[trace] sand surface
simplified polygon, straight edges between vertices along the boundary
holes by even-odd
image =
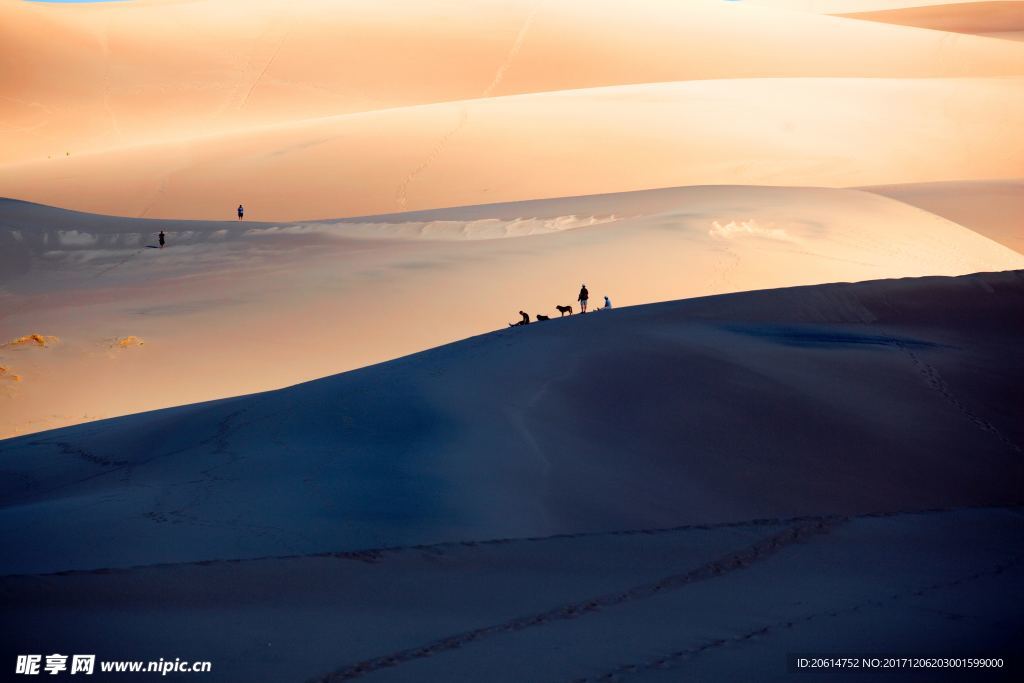
[[[987,35],[993,33],[1012,32],[1024,30],[1024,2],[1009,0],[999,0],[987,2],[972,2],[941,4],[896,8],[851,13],[840,15],[845,17],[952,32]]]
[[[608,676],[651,683],[696,680],[835,681],[835,671],[789,673],[783,652],[834,652],[837,643],[866,652],[996,653],[1013,651],[1022,624],[1014,602],[1000,597],[1018,592],[1024,577],[1016,545],[1024,525],[1019,507],[843,518],[830,516],[645,532],[460,543],[346,554],[143,567],[134,569],[0,578],[7,616],[20,620],[4,643],[4,653],[43,651],[56,640],[79,652],[97,652],[101,658],[213,660],[209,680],[339,681],[486,680],[501,681],[603,681]],[[963,671],[901,672],[891,680],[961,681]],[[1004,671],[973,676],[972,681],[1007,680]]]
[[[1019,362],[1024,281],[1020,270],[997,274],[800,287],[625,308],[494,332],[379,365],[274,392],[141,414],[2,442],[3,508],[0,512],[6,543],[22,550],[4,560],[7,572],[44,572],[178,561],[239,558],[509,536],[533,536],[830,513],[850,513],[1020,502],[1024,364]]]
[[[495,332],[391,362],[274,392],[126,417],[0,442],[0,540],[11,549],[0,562],[6,625],[5,653],[43,651],[50,642],[105,658],[213,660],[212,680],[424,680],[479,677],[497,680],[678,680],[681,675],[789,681],[782,652],[875,651],[993,654],[1011,652],[1022,628],[1012,596],[1021,590],[1022,370],[1024,271],[947,278],[934,277],[761,291],[640,306]],[[963,680],[929,671],[926,680]]]
[[[62,651],[133,660],[212,660],[208,681],[751,681],[836,681],[835,672],[791,674],[784,653],[858,652],[997,657],[1021,650],[1024,333],[1024,23],[1021,2],[925,0],[503,0],[471,3],[436,0],[135,0],[105,3],[0,2],[0,545],[1,657]],[[927,670],[859,680],[964,680],[963,672]],[[595,306],[608,294],[615,308],[580,316],[576,293],[585,281]],[[972,671],[971,680],[1024,680],[1019,670]],[[555,318],[510,330],[519,310]]]
[[[588,283],[596,303],[607,294],[617,306],[767,287],[936,274],[952,275],[1024,267],[1024,256],[944,218],[874,193],[852,190],[731,186],[685,188],[502,204],[348,220],[290,224],[160,221],[108,218],[10,201],[0,203],[3,274],[0,314],[0,363],[9,373],[0,379],[0,436],[10,436],[100,418],[276,388],[378,362],[505,326],[519,311],[558,316],[555,305],[575,304],[580,283]],[[33,333],[56,338],[44,344],[17,339]],[[156,249],[156,232],[168,234],[168,248]]]
[[[112,215],[209,219],[229,218],[240,201],[260,220],[307,220],[449,206],[700,184],[860,185],[1020,177],[1023,154],[1017,122],[1024,117],[1024,46],[1007,41],[858,20],[777,6],[702,0],[670,4],[649,0],[632,3],[627,14],[612,0],[481,3],[455,9],[441,0],[309,2],[298,8],[267,0],[77,4],[5,3],[0,9],[0,69],[12,75],[0,87],[0,195]]]
[[[709,80],[564,91],[419,106],[285,124],[241,132],[0,167],[0,191],[7,196],[93,212],[121,215],[199,219],[232,218],[235,207],[244,202],[253,220],[307,220],[415,209],[698,184],[814,185],[846,186],[1019,177],[1024,150],[1018,122],[1024,119],[1024,79],[781,79]]]
[[[1007,180],[997,181],[929,183],[870,187],[863,189],[890,197],[941,216],[976,231],[985,236],[1024,254],[1024,180]]]

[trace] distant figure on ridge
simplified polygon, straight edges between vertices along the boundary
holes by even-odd
[[[164,231],[160,230],[158,237],[159,248],[163,248],[165,244],[165,235]]]
[[[239,221],[243,220],[244,213],[244,209],[243,205],[240,204],[237,209],[237,213],[238,219]]]
[[[612,305],[608,296],[606,295],[602,298],[604,298],[604,305],[594,310],[608,310],[612,309]]]
[[[523,319],[521,321],[514,323],[509,323],[510,328],[511,327],[525,325],[530,324],[530,315],[521,310],[519,313]]]
[[[587,312],[587,305],[589,294],[585,284],[583,284],[579,293],[578,298],[582,312],[585,313]]]

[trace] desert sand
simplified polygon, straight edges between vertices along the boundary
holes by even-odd
[[[485,0],[131,0],[107,3],[0,2],[0,593],[4,667],[19,653],[94,653],[102,660],[211,660],[207,681],[835,681],[835,675],[789,671],[785,653],[875,653],[1002,657],[1021,650],[1024,409],[1024,44],[1020,2],[925,0]],[[615,307],[581,316],[576,296],[582,282]],[[897,680],[964,680],[963,671],[926,670]],[[1024,671],[1004,669],[971,680],[1024,680]],[[510,329],[520,310],[555,319]]]
[[[0,318],[0,364],[21,379],[0,382],[3,405],[0,435],[7,436],[94,419],[271,389],[378,362],[501,327],[517,318],[517,310],[556,316],[555,304],[574,304],[580,283],[588,283],[596,301],[606,294],[619,306],[744,290],[824,282],[1024,268],[1024,256],[958,224],[879,194],[855,190],[732,186],[683,188],[470,207],[346,220],[290,224],[162,221],[93,216],[11,201],[0,203],[5,277]],[[9,343],[33,332],[58,338],[53,344]],[[155,249],[160,229],[168,235],[168,248]]]
[[[1024,2],[1009,0],[999,0],[987,2],[972,2],[941,4],[896,8],[844,14],[839,16],[952,32],[987,35],[1023,31],[1024,27]]]
[[[443,2],[314,2],[286,10],[282,2],[221,2],[129,2],[70,7],[24,3],[4,4],[2,25],[12,34],[0,56],[8,65],[1,105],[0,195],[111,215],[206,219],[228,218],[239,201],[259,220],[309,220],[493,202],[702,184],[862,185],[1020,177],[1023,152],[1017,122],[1024,117],[1024,45],[755,4],[700,0],[673,4],[644,0],[622,13],[620,3],[579,1],[484,3],[456,12]],[[188,51],[177,48],[178,35],[189,35]]]
[[[993,181],[929,183],[870,187],[863,189],[896,199],[958,223],[1024,254],[1024,180],[1007,180]]]
[[[3,543],[20,551],[5,555],[0,589],[19,627],[4,647],[34,652],[52,639],[109,657],[213,659],[227,678],[421,680],[483,676],[497,680],[562,680],[627,674],[651,682],[698,674],[788,681],[782,651],[833,647],[1005,651],[1015,640],[1020,618],[1012,601],[995,598],[1020,588],[1021,409],[1023,271],[1001,273],[790,288],[638,306],[494,332],[376,366],[273,392],[121,418],[5,441],[0,449]],[[524,656],[563,648],[575,656]]]
[[[364,0],[306,2],[294,7],[282,2],[242,0],[168,2],[138,1],[68,6],[6,2],[2,8],[4,84],[4,162],[76,154],[119,145],[227,131],[243,126],[447,101],[587,87],[711,78],[803,76],[914,77],[1020,75],[1021,49],[964,37],[953,44],[938,34],[715,0],[695,0],[670,6],[650,0],[632,3],[628,14],[611,1],[471,3],[458,9],[438,0],[392,2],[386,7]],[[860,49],[865,42],[873,45],[871,54]]]
[[[1024,78],[974,79],[849,79],[804,79],[710,80],[564,91],[432,105],[350,115],[235,134],[0,167],[0,190],[8,196],[97,213],[195,219],[230,218],[241,201],[255,220],[309,220],[417,209],[687,185],[729,184],[849,186],[1020,177],[1024,146],[1018,122],[1024,119]],[[637,125],[623,128],[623,120],[635,117]]]

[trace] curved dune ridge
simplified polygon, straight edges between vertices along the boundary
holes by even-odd
[[[192,219],[229,216],[242,200],[254,218],[264,220],[305,220],[415,209],[698,184],[864,185],[1019,176],[1024,139],[1016,133],[1024,114],[1024,78],[995,79],[775,79],[690,81],[555,92],[403,108],[278,125],[245,132],[60,159],[58,175],[52,161],[0,166],[0,189],[9,196],[99,213]]]
[[[937,30],[971,34],[994,34],[1024,31],[1024,2],[1017,0],[996,0],[998,1],[953,3],[886,9],[874,11],[849,13],[838,15],[851,18]]]
[[[969,228],[1024,255],[1024,180],[1009,180],[929,183],[868,187],[862,189],[893,198],[910,205],[916,206]]]
[[[666,186],[730,182],[789,184],[868,184],[976,178],[998,143],[1018,139],[1008,123],[1018,117],[1020,83],[998,79],[1024,76],[1024,46],[963,36],[952,41],[942,34],[802,12],[711,0],[671,4],[645,0],[623,12],[620,2],[518,2],[467,6],[456,12],[442,2],[312,2],[293,8],[277,2],[131,2],[83,6],[7,3],[0,7],[0,69],[8,73],[0,92],[0,195],[119,215],[218,218],[241,200],[265,220],[290,220]],[[911,147],[920,136],[947,149],[965,130],[978,153],[971,163],[938,155],[913,168],[887,168],[883,151]],[[764,148],[800,137],[811,150],[806,167],[794,170]],[[1012,146],[992,164],[987,177],[998,177],[1018,150]],[[724,122],[719,143],[700,141],[710,124]],[[972,79],[958,82],[887,83],[891,79]],[[494,139],[494,127],[511,132],[508,146]],[[850,78],[880,79],[880,84],[845,83]],[[835,148],[835,139],[851,139],[851,149]],[[578,157],[578,169],[556,162]],[[640,168],[641,176],[630,181],[623,173]],[[842,79],[776,82],[778,78]],[[970,100],[988,103],[968,112]],[[961,97],[959,88],[980,90]]]
[[[580,283],[588,283],[596,303],[607,293],[617,306],[736,291],[814,283],[1024,268],[1023,255],[944,218],[875,193],[840,189],[723,186],[679,188],[553,199],[294,224],[148,220],[95,216],[13,201],[0,202],[0,238],[5,292],[0,312],[0,335],[9,340],[33,332],[61,337],[53,349],[0,349],[0,364],[13,367],[24,379],[0,410],[0,437],[93,419],[276,388],[381,361],[504,326],[521,311],[556,316],[555,305],[574,304]],[[133,336],[147,340],[130,354],[111,354],[109,339]],[[156,249],[156,232],[166,231],[168,248]]]
[[[1024,45],[825,15],[850,3],[696,1],[686,3],[582,1],[479,3],[453,10],[447,1],[273,3],[199,0],[62,5],[5,2],[0,9],[0,136],[0,195],[89,212],[77,213],[13,202],[0,203],[0,330],[9,340],[37,330],[68,341],[44,353],[0,359],[25,379],[6,393],[0,436],[285,385],[418,350],[502,325],[522,308],[536,315],[573,301],[580,282],[588,280],[621,305],[746,289],[848,280],[1019,268],[1020,255],[1003,193],[976,201],[978,183],[1020,177],[1024,152]],[[837,187],[900,188],[942,182],[943,200],[901,204]],[[146,346],[112,356],[109,339],[145,338]],[[212,221],[232,217],[239,202],[247,206],[246,223]],[[153,234],[166,229],[171,249],[157,251]],[[972,187],[958,206],[950,182]],[[872,10],[905,6],[880,0],[858,6]],[[111,215],[167,220],[125,222]]]
[[[612,0],[540,2],[533,0],[460,6],[456,13],[446,2],[405,0],[385,6],[365,0],[303,2],[298,7],[268,0],[210,0],[184,3],[131,2],[68,7],[31,3],[5,3],[0,9],[3,43],[0,64],[8,74],[3,87],[3,161],[81,153],[115,145],[153,141],[260,124],[453,100],[609,85],[711,78],[820,76],[901,77],[996,76],[1021,73],[1022,50],[1015,46],[965,41],[951,45],[936,36],[814,15],[781,13],[766,8],[704,0],[669,5],[651,0],[632,3],[628,14]]]
[[[803,287],[685,300],[583,316],[484,335],[376,366],[273,392],[137,415],[1,443],[3,541],[22,550],[3,559],[3,573],[44,572],[342,551],[448,541],[623,530],[807,515],[878,513],[945,506],[1021,504],[1023,428],[1019,420],[1024,363],[1020,363],[1024,272]]]

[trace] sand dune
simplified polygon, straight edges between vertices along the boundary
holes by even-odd
[[[531,0],[453,6],[440,0],[402,0],[385,5],[369,0],[309,1],[296,5],[268,0],[207,0],[186,2],[136,2],[69,6],[20,2],[0,4],[0,70],[7,74],[0,88],[0,162],[63,158],[129,144],[145,144],[274,123],[446,101],[613,85],[705,79],[768,77],[986,77],[1024,74],[1024,46],[965,38],[958,40],[897,27],[711,0],[667,4],[653,0],[631,2],[628,13],[613,0],[538,2]]]
[[[6,608],[1,619],[18,620],[2,643],[3,656],[45,651],[48,642],[68,642],[104,658],[156,659],[171,652],[189,661],[213,660],[207,680],[335,681],[362,677],[372,681],[477,680],[516,683],[526,680],[604,680],[609,676],[650,683],[684,680],[793,681],[780,652],[824,651],[838,641],[862,651],[1013,651],[1020,617],[1015,601],[997,598],[1015,592],[1024,577],[1015,551],[1023,527],[1019,509],[976,509],[849,518],[778,519],[674,530],[461,543],[290,558],[180,564],[42,576],[0,577]],[[931,669],[928,681],[963,680],[960,671],[948,676]],[[804,671],[799,679],[818,682],[836,679]]]
[[[756,79],[641,85],[535,94],[415,107],[291,123],[241,133],[0,167],[0,191],[9,196],[86,211],[119,215],[207,219],[232,216],[235,206],[243,201],[256,220],[298,220],[571,195],[698,184],[864,185],[1019,176],[1024,149],[1017,122],[1024,119],[1024,81],[1018,79]]]
[[[1024,30],[1024,2],[1012,0],[1000,0],[988,2],[972,2],[941,4],[851,13],[840,15],[851,18],[937,30],[971,34],[983,34],[1020,31]]]
[[[882,196],[853,190],[734,187],[683,188],[470,207],[336,221],[290,224],[153,221],[95,216],[9,201],[0,204],[0,254],[7,260],[0,304],[0,341],[35,333],[58,336],[62,343],[51,348],[0,349],[0,363],[24,379],[1,400],[0,435],[6,436],[111,416],[275,388],[382,361],[506,325],[520,311],[555,314],[554,305],[573,303],[581,282],[589,283],[596,298],[608,293],[617,306],[759,288],[941,273],[950,275],[1024,267],[1024,256],[944,219]],[[112,350],[112,340],[133,335],[146,340],[146,346]],[[168,233],[168,249],[154,249],[159,229]]]
[[[938,6],[953,4],[984,4],[990,0],[970,0],[960,3],[954,3],[949,0],[740,0],[745,4],[751,4],[775,9],[830,14],[909,9],[921,7]]]
[[[1020,649],[1022,564],[1024,415],[1024,136],[1024,2],[930,0],[496,0],[136,0],[112,3],[0,2],[0,539],[1,656],[70,651],[121,660],[212,660],[208,681],[673,681],[686,680],[793,681],[783,653],[844,652],[1003,656]],[[579,283],[615,307],[579,316]],[[993,678],[1024,680],[1015,658]],[[519,310],[538,322],[509,329]]]
[[[930,183],[871,187],[863,189],[890,197],[936,214],[976,231],[989,238],[1024,254],[1024,181],[1018,180]]]
[[[739,521],[757,518],[895,511],[936,507],[1021,503],[1024,363],[1020,363],[1024,272],[793,288],[642,306],[500,331],[365,369],[274,392],[165,410],[5,441],[0,448],[3,542],[21,550],[2,560],[6,573],[40,572],[360,549],[384,546]]]

